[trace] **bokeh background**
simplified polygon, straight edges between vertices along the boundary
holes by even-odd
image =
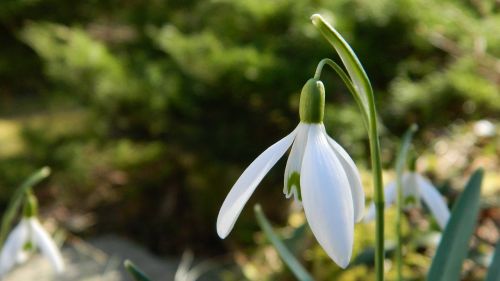
[[[67,232],[67,245],[76,239],[89,239],[110,233],[135,242],[159,257],[179,257],[185,249],[191,249],[200,260],[210,259],[220,280],[294,280],[256,225],[251,205],[259,202],[281,235],[286,238],[303,264],[320,280],[373,280],[372,262],[373,224],[359,225],[356,230],[355,255],[361,255],[348,270],[341,270],[333,264],[317,244],[304,222],[304,216],[282,195],[282,180],[285,161],[281,161],[264,180],[242,214],[229,238],[220,241],[215,232],[215,221],[220,206],[231,186],[249,163],[266,148],[292,130],[298,122],[299,93],[303,85],[313,74],[318,61],[326,56],[338,60],[332,49],[310,22],[310,15],[319,12],[339,30],[357,53],[371,80],[375,92],[381,127],[383,158],[387,181],[394,177],[393,166],[399,138],[411,123],[419,123],[414,147],[419,154],[418,171],[431,178],[451,207],[472,170],[481,166],[487,171],[482,194],[482,212],[471,248],[471,254],[464,267],[464,280],[481,280],[497,239],[500,222],[500,127],[500,3],[494,0],[339,0],[331,1],[315,0],[241,0],[125,1],[1,0],[0,5],[0,209],[4,209],[15,187],[36,169],[48,164],[54,173],[35,190],[42,204],[42,216]],[[368,199],[372,196],[367,136],[353,99],[333,71],[326,69],[322,76],[327,90],[326,126],[328,131],[354,158],[363,175]],[[439,229],[425,209],[408,213],[405,229],[408,252],[405,273],[414,280],[423,280],[433,255]],[[389,246],[394,233],[389,210],[386,232]],[[390,253],[388,257],[389,278],[394,277]]]

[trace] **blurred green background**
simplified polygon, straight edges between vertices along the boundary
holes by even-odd
[[[14,188],[35,169],[48,164],[53,170],[53,176],[36,190],[46,213],[72,234],[85,238],[107,233],[115,233],[135,241],[158,255],[178,255],[186,248],[192,248],[198,256],[235,260],[243,269],[240,275],[252,280],[291,280],[291,276],[275,256],[277,264],[269,262],[269,246],[259,233],[250,206],[259,201],[276,226],[290,225],[281,231],[290,236],[290,226],[300,226],[301,213],[290,212],[282,192],[284,161],[279,162],[261,184],[228,239],[222,241],[216,236],[215,223],[218,210],[229,189],[244,169],[260,152],[292,130],[298,123],[298,103],[301,87],[313,74],[318,61],[326,56],[338,60],[332,49],[310,22],[310,15],[319,12],[339,30],[357,53],[371,80],[376,96],[381,125],[384,164],[390,177],[399,137],[413,121],[421,127],[415,141],[420,157],[419,169],[433,179],[451,206],[473,167],[484,166],[487,170],[481,224],[490,238],[485,238],[478,229],[478,256],[488,255],[498,236],[499,219],[499,170],[500,140],[497,133],[500,116],[500,3],[494,0],[338,0],[334,1],[304,0],[122,1],[2,0],[0,4],[0,208],[4,208]],[[371,194],[367,136],[353,99],[333,71],[327,70],[322,74],[327,93],[326,125],[328,132],[346,148],[364,173],[368,198]],[[307,241],[308,249],[297,250],[297,254],[320,280],[371,280],[370,262],[342,271],[332,264],[306,229],[301,239]],[[408,269],[416,281],[422,279],[435,249],[417,244]],[[435,224],[425,224],[426,212],[409,215],[410,222],[417,230],[412,241],[438,230]],[[372,225],[358,227],[355,255],[372,246]],[[464,276],[476,280],[484,275],[484,264],[473,258]],[[252,279],[252,265],[262,274]],[[389,219],[388,236],[393,231]]]

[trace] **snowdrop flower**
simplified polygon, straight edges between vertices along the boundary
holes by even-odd
[[[57,273],[63,272],[64,268],[64,263],[60,251],[50,236],[44,229],[35,215],[37,213],[36,208],[36,201],[32,195],[27,195],[32,197],[26,201],[30,202],[26,204],[23,217],[19,223],[8,236],[0,254],[0,278],[13,268],[15,264],[23,263],[27,260],[28,254],[39,248],[44,256],[48,259]]]
[[[405,208],[420,207],[420,198],[424,201],[434,216],[441,229],[444,229],[450,216],[450,212],[444,200],[437,190],[436,187],[431,184],[431,182],[415,172],[408,172],[403,175],[402,180],[403,205]],[[386,208],[396,201],[397,194],[397,186],[396,182],[392,182],[385,187]],[[364,218],[365,222],[372,221],[375,217],[375,207],[373,203],[370,206],[368,211]]]
[[[354,224],[362,219],[364,202],[364,193],[358,171],[353,161],[344,149],[328,135],[322,122],[324,113],[324,87],[321,81],[311,78],[303,87],[300,100],[300,122],[294,131],[267,149],[253,161],[236,182],[227,196],[220,210],[217,221],[217,231],[220,238],[225,238],[232,229],[244,206],[260,182],[268,172],[290,147],[292,147],[286,166],[284,178],[284,194],[289,199],[293,194],[295,199],[302,202],[306,217],[314,235],[327,254],[340,266],[344,268],[348,265],[352,253]]]

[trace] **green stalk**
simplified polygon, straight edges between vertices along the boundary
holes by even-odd
[[[373,172],[374,188],[375,192],[374,199],[376,210],[376,252],[375,256],[376,278],[377,281],[384,281],[384,255],[385,257],[384,248],[384,211],[385,205],[383,189],[382,170],[380,155],[380,150],[379,137],[377,129],[377,125],[375,107],[373,99],[371,95],[370,108],[370,128],[369,132],[370,144],[371,160]]]
[[[362,112],[366,117],[370,148],[371,160],[371,165],[373,170],[374,192],[374,202],[376,209],[376,234],[375,259],[376,281],[384,281],[384,197],[382,181],[382,170],[378,129],[376,109],[373,91],[368,77],[355,53],[349,45],[338,32],[319,15],[316,14],[311,17],[313,23],[325,38],[334,48],[340,57],[349,75],[350,83],[346,84],[353,95]],[[335,67],[329,64],[333,68],[339,73]],[[340,77],[345,80],[341,74]],[[355,89],[352,92],[351,88]]]
[[[408,153],[413,135],[418,128],[416,124],[413,124],[406,132],[404,135],[401,143],[399,152],[397,156],[395,168],[396,172],[396,180],[397,196],[396,203],[397,207],[396,222],[395,224],[397,241],[396,250],[397,278],[397,280],[401,281],[403,280],[402,267],[403,262],[402,259],[402,231],[401,224],[403,209],[403,203],[402,180],[404,169]]]

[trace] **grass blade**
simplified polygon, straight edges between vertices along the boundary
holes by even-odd
[[[480,208],[479,200],[483,175],[483,169],[478,169],[473,174],[452,210],[450,219],[444,231],[439,245],[436,254],[433,259],[430,270],[427,277],[427,281],[441,281],[460,280],[460,275],[463,261],[467,257],[469,241],[474,231]]]
[[[278,236],[273,230],[271,225],[268,220],[265,216],[260,205],[256,204],[254,207],[255,214],[260,227],[264,232],[266,236],[270,241],[273,245],[285,263],[289,268],[296,278],[301,281],[312,281],[314,280],[311,276],[303,267],[297,260],[290,251],[284,244]]]

